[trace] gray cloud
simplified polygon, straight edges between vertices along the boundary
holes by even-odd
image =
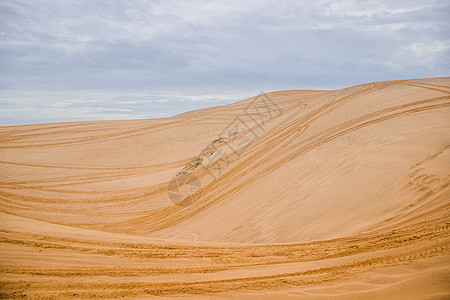
[[[192,90],[184,93],[160,93],[148,91],[93,90],[72,90],[50,91],[34,90],[30,91],[2,90],[0,94],[0,126],[7,125],[18,125],[26,123],[41,123],[98,120],[133,119],[156,118],[176,115],[188,111],[209,107],[229,104],[246,98],[245,94],[210,94],[206,89],[196,93]]]
[[[236,101],[234,94],[252,96],[261,91],[308,88],[338,88],[371,81],[448,75],[450,51],[449,23],[450,3],[446,1],[230,1],[223,2],[215,1],[55,1],[45,0],[37,2],[14,0],[0,3],[0,95],[3,105],[12,99],[24,102],[15,108],[20,118],[11,117],[12,110],[0,109],[0,117],[14,123],[33,122],[24,112],[24,106],[32,110],[38,98],[40,107],[52,107],[55,101],[51,96],[44,96],[40,91],[53,91],[70,102],[74,90],[88,100],[98,89],[104,99],[109,99],[103,110],[90,114],[74,111],[69,118],[82,120],[104,115],[110,117],[125,118],[142,117],[134,114],[146,109],[149,115],[171,115],[171,105],[188,110],[190,106],[162,96],[176,93],[197,96],[204,94],[220,94],[225,102]],[[152,95],[168,101],[166,105],[138,106],[130,101],[127,109],[121,106],[110,96],[118,91],[124,95]],[[16,95],[26,95],[26,99],[35,97],[35,102],[25,102]],[[41,119],[56,120],[54,115],[48,114]],[[199,103],[208,106],[216,103],[205,101]],[[86,109],[96,107],[87,103]]]

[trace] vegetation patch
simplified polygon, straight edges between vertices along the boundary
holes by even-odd
[[[227,138],[223,137],[220,137],[212,141],[201,153],[201,154],[185,165],[181,171],[177,172],[176,176],[186,174],[195,169],[203,163],[203,158],[207,155],[213,155],[216,149],[215,146],[216,145],[226,142],[232,138],[232,137],[238,133],[236,130],[235,132],[231,133]]]

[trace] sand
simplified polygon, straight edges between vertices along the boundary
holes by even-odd
[[[195,111],[168,118],[144,120],[80,122],[0,127],[0,264],[1,298],[66,298],[165,297],[169,298],[316,299],[403,299],[408,298],[445,299],[450,297],[449,216],[450,198],[450,77],[440,78],[377,82],[334,91],[293,90],[267,93],[229,105]]]

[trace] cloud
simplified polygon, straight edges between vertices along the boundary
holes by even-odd
[[[197,94],[192,91],[184,93],[162,93],[147,91],[94,90],[49,91],[35,90],[27,91],[9,90],[2,90],[0,94],[0,126],[13,125],[18,125],[26,123],[43,123],[98,120],[133,119],[140,119],[157,118],[173,116],[188,111],[209,107],[229,104],[247,98],[246,94],[210,94],[204,90]]]
[[[446,1],[255,1],[114,1],[98,0],[38,1],[14,0],[0,3],[0,91],[26,91],[30,97],[37,91],[66,91],[66,97],[70,97],[72,91],[102,90],[105,96],[119,90],[123,94],[169,94],[187,92],[198,97],[201,92],[232,95],[236,94],[252,96],[262,90],[269,91],[284,89],[319,88],[337,88],[370,81],[448,75],[450,51],[449,23],[450,3]],[[40,96],[41,105],[50,108],[54,100]],[[166,116],[169,109],[167,104],[160,113]],[[111,113],[113,108],[108,108],[105,114]],[[131,119],[133,113],[126,113]]]

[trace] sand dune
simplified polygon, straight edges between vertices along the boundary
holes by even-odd
[[[219,298],[268,299],[279,298],[344,299],[379,298],[402,299],[413,297],[450,298],[449,222],[450,194],[450,81],[450,77],[370,83],[335,91],[281,91],[258,96],[229,105],[190,112],[169,118],[147,120],[82,122],[0,127],[0,166],[1,298],[38,297],[111,298],[118,297]]]

